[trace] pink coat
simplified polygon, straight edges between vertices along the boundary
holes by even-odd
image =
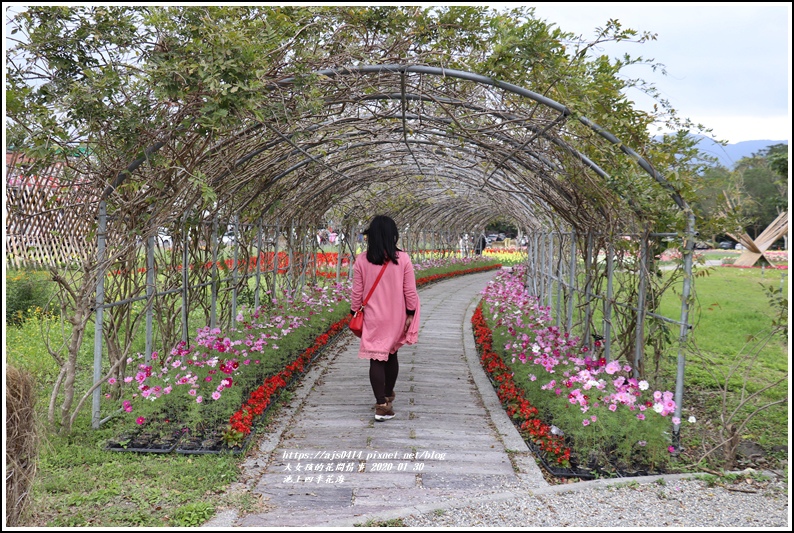
[[[394,353],[404,344],[414,344],[418,338],[420,307],[413,266],[409,254],[398,251],[398,265],[390,262],[365,308],[363,332],[360,343],[359,358],[366,359],[387,360],[390,353]],[[357,256],[354,264],[351,309],[358,310],[383,267],[369,263],[364,252]],[[415,310],[414,320],[406,333],[404,331],[407,310]]]

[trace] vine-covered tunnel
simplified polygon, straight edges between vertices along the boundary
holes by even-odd
[[[239,289],[248,282],[251,257],[258,267],[264,249],[304,258],[308,241],[331,220],[344,234],[355,235],[374,214],[387,213],[397,221],[406,241],[436,240],[451,252],[462,235],[482,232],[488,223],[504,219],[528,237],[529,287],[542,301],[555,302],[558,322],[581,329],[585,339],[597,330],[640,370],[644,347],[643,323],[659,302],[653,290],[653,249],[663,238],[684,237],[684,291],[680,317],[668,320],[680,326],[680,343],[687,335],[694,219],[686,203],[687,179],[673,141],[655,142],[647,132],[655,117],[633,108],[621,92],[620,63],[585,58],[591,44],[565,48],[566,35],[527,15],[487,15],[485,8],[386,9],[379,20],[353,8],[306,10],[248,8],[179,8],[164,13],[111,8],[117,20],[131,21],[116,34],[103,31],[107,13],[98,7],[88,16],[68,9],[62,13],[112,39],[107,51],[69,32],[70,25],[48,26],[52,13],[28,11],[29,47],[21,46],[20,59],[31,53],[51,54],[51,83],[30,91],[54,108],[62,106],[59,148],[16,160],[9,167],[7,246],[16,262],[72,268],[72,276],[56,275],[82,328],[92,318],[99,327],[95,347],[98,367],[108,349],[111,362],[121,361],[129,345],[101,332],[141,313],[133,305],[146,301],[147,331],[156,320],[164,345],[186,338],[189,309],[203,308],[210,323],[232,319]],[[222,281],[217,268],[188,268],[184,265],[218,264],[220,236],[230,228],[235,233],[232,272]],[[12,120],[45,123],[47,119],[21,97],[9,106]],[[9,78],[13,89],[32,79],[36,69],[21,59]],[[59,36],[84,53],[62,58],[43,41]],[[170,254],[157,253],[155,237],[165,229],[174,241]],[[619,302],[608,282],[617,273],[626,276],[621,285],[628,300]],[[415,38],[430,26],[457,28],[456,33]],[[291,271],[290,290],[303,286],[304,266]],[[31,144],[40,143],[44,126],[21,136]],[[229,302],[216,309],[220,283],[226,283]],[[683,353],[679,351],[678,399],[683,391]],[[134,51],[142,57],[133,76],[128,57]],[[61,141],[72,129],[77,143]],[[100,73],[105,85],[90,86]],[[279,269],[271,264],[274,286]],[[147,334],[147,354],[154,340]],[[254,302],[259,303],[259,276]],[[613,39],[624,38],[617,27]]]

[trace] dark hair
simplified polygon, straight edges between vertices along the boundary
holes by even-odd
[[[397,245],[399,234],[397,226],[393,219],[384,215],[377,215],[372,220],[368,228],[364,233],[367,237],[367,249],[366,256],[368,261],[373,264],[379,265],[383,265],[385,260],[391,260],[394,264],[398,264],[397,255],[398,250]]]

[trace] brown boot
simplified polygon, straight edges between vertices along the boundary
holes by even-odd
[[[388,401],[384,404],[376,404],[375,421],[384,421],[392,418],[396,415],[392,409],[391,402]]]
[[[396,397],[396,393],[393,392],[391,396],[387,396],[386,399],[387,403],[391,404],[392,403],[393,403]]]

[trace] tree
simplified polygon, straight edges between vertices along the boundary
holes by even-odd
[[[741,189],[747,194],[749,201],[744,207],[749,220],[747,231],[755,239],[781,212],[788,209],[787,188],[787,182],[779,171],[785,168],[787,173],[787,146],[780,144],[768,148],[752,156],[743,158],[736,164],[734,172],[736,182],[740,184]]]

